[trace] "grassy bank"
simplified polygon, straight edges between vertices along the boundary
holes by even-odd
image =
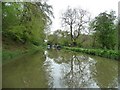
[[[13,51],[11,50],[3,49],[2,52],[2,64],[5,64],[16,59],[21,57],[25,55],[28,55],[29,53],[29,55],[36,52],[36,51],[40,51],[41,50],[42,52],[43,48],[44,47],[38,46],[30,45],[32,46],[27,46],[27,48],[26,49],[22,48],[24,49],[20,48],[22,49],[17,49]]]
[[[31,54],[39,50],[43,50],[44,46],[36,46],[30,43],[25,44],[19,43],[17,43],[9,39],[4,38],[3,41],[2,50],[1,54],[2,52],[2,64],[5,64],[16,59],[17,58],[21,57],[27,54]]]
[[[108,50],[96,49],[88,49],[82,48],[68,47],[64,47],[64,49],[73,51],[80,52],[92,55],[96,55],[102,57],[113,59],[116,59],[117,61],[119,54],[117,51],[112,50]]]
[[[11,60],[16,58],[19,57],[20,57],[26,54],[31,54],[37,51],[37,50],[41,50],[43,48],[34,46],[29,46],[29,49],[18,49],[13,51],[4,49],[2,51],[2,56],[3,64],[6,62],[11,61]]]

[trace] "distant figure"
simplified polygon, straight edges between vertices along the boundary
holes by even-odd
[[[47,48],[48,50],[52,48],[52,45],[51,44],[47,44]]]
[[[47,47],[48,50],[51,48],[49,44]]]
[[[60,50],[61,48],[61,46],[59,45],[57,45],[56,49]]]

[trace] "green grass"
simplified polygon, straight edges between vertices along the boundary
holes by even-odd
[[[92,55],[94,55],[98,56],[112,59],[116,59],[117,60],[120,54],[116,51],[112,50],[108,50],[96,49],[88,49],[82,48],[68,47],[64,47],[64,49],[71,50],[76,52],[80,52]]]
[[[34,53],[34,52],[38,51],[43,50],[44,47],[40,46],[31,45],[26,47],[28,48],[26,49],[17,49],[13,51],[12,49],[12,51],[8,49],[3,49],[2,52],[2,64],[5,64],[16,59],[17,58],[19,58],[25,55]]]
[[[12,40],[11,38],[4,36],[2,36],[2,47],[0,49],[1,50],[0,54],[2,58],[2,64],[5,64],[12,61],[16,60],[16,59],[21,57],[25,55],[30,55],[38,51],[39,51],[43,50],[46,46],[46,44],[44,43],[42,43],[38,46],[35,45],[30,42],[27,42],[24,44],[18,41]]]

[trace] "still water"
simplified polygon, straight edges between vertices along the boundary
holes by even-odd
[[[113,88],[118,87],[118,62],[114,60],[103,58],[95,56],[92,56],[84,54],[73,52],[61,50],[60,51],[56,50],[46,50],[43,52],[37,52],[31,55],[20,58],[9,63],[4,65],[3,68],[3,84],[3,88]]]

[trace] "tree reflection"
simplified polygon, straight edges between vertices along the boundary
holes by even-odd
[[[117,66],[115,62],[114,61],[112,62],[108,60],[104,60],[102,57],[103,60],[99,60],[98,56],[96,59],[95,57],[91,58],[87,55],[70,52],[64,52],[60,51],[58,52],[48,52],[48,54],[46,56],[45,66],[48,76],[50,87],[54,87],[58,88],[60,87],[65,88],[63,87],[70,88],[94,88],[105,87],[103,88],[110,87],[116,87],[117,77]],[[106,79],[108,80],[103,80]],[[55,83],[58,82],[57,84]],[[116,73],[113,73],[114,72]]]
[[[93,76],[90,74],[91,70],[90,72],[91,65],[93,68],[95,63],[90,61],[89,58],[90,57],[83,56],[79,56],[73,55],[71,59],[70,57],[70,65],[69,63],[70,67],[70,68],[69,72],[68,70],[64,70],[66,71],[62,73],[66,73],[63,77],[64,84],[71,88],[77,88],[88,87],[91,85],[89,84],[95,83],[91,77]]]

